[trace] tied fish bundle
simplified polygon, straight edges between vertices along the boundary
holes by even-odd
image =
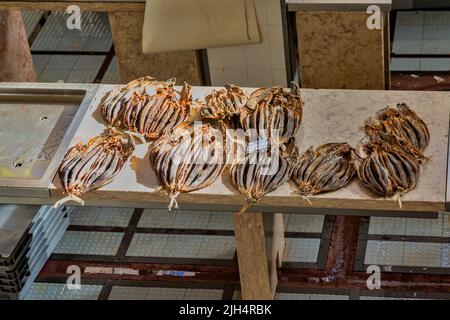
[[[225,89],[217,90],[213,90],[205,99],[205,104],[200,111],[202,119],[223,120],[232,120],[239,115],[241,109],[247,102],[247,97],[241,88],[237,86],[230,84],[226,84]]]
[[[184,123],[177,127],[169,134],[162,137],[154,142],[150,149],[149,155],[151,165],[163,189],[167,192],[171,199],[169,206],[170,211],[173,207],[178,208],[176,198],[181,193],[186,193],[201,189],[210,185],[219,177],[223,170],[225,162],[225,156],[223,138],[223,132],[209,124],[199,125],[192,125]]]
[[[124,111],[124,126],[129,130],[141,134],[150,139],[156,139],[176,126],[188,120],[191,110],[192,103],[191,88],[187,83],[184,83],[179,100],[172,82],[167,85],[157,89],[154,95],[141,94],[138,92],[125,104]]]
[[[106,134],[97,136],[89,140],[87,144],[78,143],[68,151],[59,168],[58,173],[63,185],[64,189],[69,195],[56,203],[55,207],[59,206],[64,203],[72,200],[84,205],[84,201],[79,197],[83,194],[89,191],[101,188],[111,182],[120,172],[122,168],[134,150],[134,140],[129,135],[113,130]]]
[[[230,171],[230,178],[232,185],[245,197],[246,202],[241,209],[240,213],[244,212],[265,195],[277,189],[291,178],[295,156],[295,153],[288,155],[280,153],[279,149],[268,146],[268,149],[258,150],[246,154],[243,160],[232,165]]]
[[[420,171],[420,165],[416,158],[411,154],[406,152],[399,147],[381,140],[377,141],[370,141],[367,137],[361,141],[356,150],[355,165],[359,178],[365,186],[377,194],[386,197],[397,196],[401,208],[401,197],[410,190],[414,189],[417,183]]]
[[[188,120],[195,104],[192,100],[191,91],[191,87],[185,83],[180,94],[173,88],[175,83],[172,79],[166,82],[158,82],[149,77],[145,77],[133,81],[121,89],[111,92],[103,104],[101,109],[104,119],[111,125],[129,130],[131,132],[139,134],[150,139],[156,139],[176,126]]]
[[[241,109],[240,119],[241,125],[244,130],[254,130],[249,134],[256,134],[259,139],[266,139],[272,142],[286,143],[290,138],[294,137],[300,126],[302,115],[303,102],[300,93],[300,88],[294,84],[289,92],[282,87],[262,88],[258,89],[251,94],[245,107]]]
[[[133,99],[134,95],[138,93],[141,95],[150,95],[155,89],[155,87],[168,85],[172,82],[160,82],[149,76],[139,78],[132,81],[122,87],[118,87],[108,93],[101,105],[101,112],[103,117],[110,126],[123,127],[123,116],[125,109],[124,107],[126,103]]]
[[[300,157],[296,163],[292,176],[292,178],[298,186],[299,193],[303,196],[306,197],[324,192],[334,191],[343,187],[349,183],[355,175],[356,171],[353,163],[354,153],[354,149],[347,143],[329,143],[319,147],[315,150],[311,147]]]
[[[396,109],[388,107],[381,110],[374,114],[371,118],[366,121],[365,126],[366,134],[376,140],[381,139],[396,145],[405,151],[411,153],[420,160],[426,159],[423,152],[429,143],[430,137],[429,131],[425,123],[413,110],[403,103],[404,104],[398,104]]]

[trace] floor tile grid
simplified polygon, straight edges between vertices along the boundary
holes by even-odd
[[[394,218],[371,218],[370,226],[368,229],[366,248],[362,245],[360,239],[358,250],[364,250],[364,264],[379,264],[386,265],[389,267],[384,271],[390,271],[391,267],[400,271],[406,268],[413,270],[419,270],[423,273],[429,272],[431,273],[446,274],[450,273],[450,242],[449,231],[450,229],[448,213],[440,213],[438,219],[416,219]],[[382,240],[382,239],[394,238],[394,240]],[[399,229],[394,226],[404,226]],[[354,266],[358,269],[362,266]]]

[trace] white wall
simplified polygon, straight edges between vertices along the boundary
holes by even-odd
[[[255,0],[256,10],[261,34],[263,42],[261,44],[207,49],[212,86],[221,86],[227,83],[231,83],[242,86],[256,87],[263,86],[281,85],[286,86],[286,71],[284,49],[280,0]]]

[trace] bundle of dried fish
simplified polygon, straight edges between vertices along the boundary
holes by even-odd
[[[269,146],[268,149],[264,149],[249,153],[245,157],[242,162],[233,164],[230,170],[230,177],[232,185],[246,198],[246,202],[240,211],[242,213],[266,194],[275,190],[290,179],[291,177],[295,161],[295,154],[282,154],[277,148],[273,148]]]
[[[119,86],[110,92],[101,104],[101,112],[107,123],[113,126],[121,127],[123,124],[124,105],[131,100],[136,93],[143,95],[151,93],[151,88],[163,84],[163,82],[158,82],[153,78],[148,76],[140,78],[134,80],[122,87]]]
[[[150,139],[155,139],[181,123],[189,120],[193,107],[197,103],[192,101],[191,88],[187,83],[185,83],[180,94],[174,89],[175,81],[172,79],[165,82],[157,81],[150,77],[145,77],[134,80],[125,86],[111,91],[101,106],[102,115],[109,124],[118,128],[130,130],[130,132],[139,134]]]
[[[242,127],[246,130],[254,130],[259,139],[277,140],[281,143],[286,143],[290,138],[294,137],[300,126],[302,115],[303,102],[300,95],[299,87],[292,83],[293,86],[290,93],[281,87],[261,88],[252,93],[245,107],[241,109],[240,120]]]
[[[423,120],[412,110],[405,104],[397,104],[397,109],[387,107],[379,111],[366,121],[365,126],[366,133],[371,137],[377,139],[382,139],[401,148],[406,152],[409,152],[420,159],[426,159],[423,153],[425,148],[428,146],[430,138],[429,130]]]
[[[79,143],[70,149],[67,153],[61,164],[58,172],[63,185],[64,189],[69,195],[56,203],[55,207],[59,206],[64,203],[72,200],[84,205],[84,201],[79,197],[83,194],[91,190],[99,189],[112,181],[119,173],[127,160],[134,150],[134,140],[130,136],[114,130],[110,130],[108,134],[97,136],[89,140],[87,144]]]
[[[347,143],[331,143],[320,146],[315,151],[311,146],[298,160],[291,178],[297,183],[300,194],[306,197],[319,193],[337,190],[343,187],[349,183],[356,173],[353,162],[354,154],[354,149]]]
[[[164,133],[169,131],[176,126],[188,120],[191,114],[191,107],[193,103],[191,93],[191,87],[186,83],[184,84],[179,99],[172,83],[169,83],[157,89],[154,95],[143,94],[136,92],[131,96],[130,100],[125,102],[124,107],[123,124],[128,130],[141,134],[150,139],[154,139],[158,138]]]
[[[215,128],[209,124],[191,126],[185,123],[175,128],[170,134],[163,136],[154,143],[150,148],[149,156],[151,165],[154,170],[162,188],[168,193],[171,199],[169,206],[170,211],[172,207],[179,208],[176,199],[180,193],[186,193],[204,188],[213,183],[221,175],[225,162],[225,155],[222,131]]]
[[[225,89],[217,90],[213,90],[205,99],[206,104],[201,108],[200,112],[203,119],[209,119],[218,120],[229,119],[234,116],[238,115],[241,109],[247,102],[247,97],[241,88],[237,86],[230,84],[226,84]]]
[[[367,137],[361,141],[356,150],[355,162],[355,166],[359,177],[365,186],[374,192],[385,197],[396,196],[401,207],[401,197],[410,190],[414,189],[417,183],[420,171],[420,166],[418,161],[409,153],[405,152],[397,146],[393,145],[381,140],[377,141],[372,141]]]

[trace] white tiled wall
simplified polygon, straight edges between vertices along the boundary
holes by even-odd
[[[285,61],[280,0],[255,0],[256,10],[262,39],[262,43],[251,45],[207,49],[212,86],[221,86],[228,82],[242,86],[256,87],[263,86],[281,85],[286,86],[286,78]]]

